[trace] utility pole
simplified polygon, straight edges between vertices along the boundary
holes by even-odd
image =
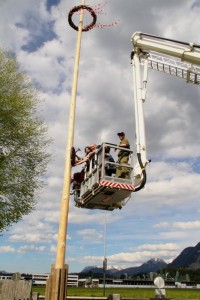
[[[106,250],[106,227],[107,223],[106,220],[107,222],[106,217],[106,213],[105,211],[105,215],[104,230],[104,253],[103,268],[103,295],[105,298],[105,287],[106,275],[107,265]]]

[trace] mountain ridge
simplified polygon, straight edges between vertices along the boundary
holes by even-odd
[[[200,241],[196,246],[192,247],[193,246],[187,247],[185,249],[169,264],[167,265],[170,267],[177,268],[182,267],[192,269],[196,269],[200,268]]]
[[[153,258],[148,261],[144,263],[140,266],[133,267],[122,269],[120,270],[115,267],[116,268],[108,268],[106,271],[107,274],[112,275],[117,275],[119,276],[125,273],[128,275],[132,274],[132,275],[141,273],[154,272],[158,271],[158,270],[167,266],[167,264],[163,259],[157,258]],[[102,267],[94,266],[88,266],[84,268],[80,273],[94,273],[99,274],[103,273],[103,271]]]
[[[126,268],[120,270],[116,267],[110,267],[106,272],[107,274],[112,275],[117,275],[119,276],[123,274],[132,275],[136,275],[142,273],[156,272],[160,270],[161,269],[170,267],[171,268],[179,268],[200,269],[200,241],[195,247],[191,246],[187,247],[181,251],[181,252],[171,263],[167,264],[163,259],[159,258],[153,258],[151,259],[139,266]],[[86,273],[90,272],[98,274],[102,274],[104,272],[103,271],[102,267],[94,266],[88,266],[83,269],[80,273]]]

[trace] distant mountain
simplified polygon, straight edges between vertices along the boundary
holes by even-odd
[[[132,275],[144,273],[155,272],[159,271],[161,269],[166,267],[167,265],[167,263],[163,260],[159,258],[153,258],[140,266],[136,267],[132,267],[118,271],[116,274],[117,275],[121,275],[125,273],[128,275]]]
[[[115,267],[109,268],[106,272],[106,274],[119,276],[123,274],[132,275],[136,274],[153,272],[157,272],[159,269],[164,268],[168,265],[167,264],[164,260],[157,258],[155,258],[148,261],[140,266],[136,267],[132,267],[120,270]],[[81,272],[82,273],[86,273],[101,274],[103,273],[103,269],[101,267],[93,266],[87,266],[89,267],[85,267]]]
[[[84,267],[84,269],[80,272],[83,273],[87,273],[93,271],[91,270],[98,268],[96,269],[100,269],[96,266],[88,266]]]
[[[103,274],[103,270],[102,267],[96,266],[88,266],[84,268],[81,272],[82,273],[88,273],[99,274]],[[115,267],[111,266],[112,267],[109,267],[107,271],[106,272],[106,273],[111,275],[114,274],[119,271],[119,269]]]
[[[200,243],[199,243],[194,247],[188,247],[183,250],[172,262],[173,263],[168,264],[168,267],[176,268],[183,267],[191,269],[196,269],[200,268]]]
[[[106,272],[106,274],[110,275],[119,276],[123,274],[132,275],[134,275],[144,273],[156,272],[160,270],[162,268],[170,267],[175,268],[181,268],[183,267],[191,269],[200,269],[200,243],[199,243],[194,247],[188,247],[183,250],[170,264],[168,264],[163,260],[159,258],[155,258],[148,261],[141,265],[142,266],[132,267],[128,268],[119,270],[118,268],[114,267],[110,267]],[[103,270],[102,267],[94,266],[89,266],[84,268],[80,273],[84,273],[103,274]]]

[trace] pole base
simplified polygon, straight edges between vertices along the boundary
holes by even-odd
[[[52,265],[51,268],[51,273],[49,279],[47,280],[45,294],[45,300],[66,300],[67,283],[68,273],[68,265],[64,265],[64,267],[62,268],[56,269],[54,265]]]

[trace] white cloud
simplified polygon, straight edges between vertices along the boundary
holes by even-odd
[[[154,227],[157,228],[166,228],[164,227],[173,228],[178,228],[184,230],[184,231],[187,230],[199,229],[200,227],[200,221],[189,221],[185,222],[162,222],[158,224],[155,224]]]
[[[198,194],[199,194],[198,187],[200,183],[200,175],[193,173],[189,170],[184,171],[182,170],[179,171],[179,167],[178,163],[174,164],[164,164],[169,173],[168,174],[163,170],[165,178],[163,178],[162,169],[159,171],[162,173],[157,173],[157,181],[154,177],[152,182],[147,183],[146,187],[144,191],[144,196],[150,199],[156,199],[156,204],[162,200],[162,205],[177,205],[182,206],[188,203],[189,199],[194,201],[192,205],[196,205],[199,201]],[[149,178],[151,181],[151,171],[149,168]],[[177,174],[173,170],[173,168],[177,168]],[[169,172],[171,168],[171,173]]]
[[[20,249],[18,251],[21,253],[30,252],[28,251],[39,252],[43,252],[47,249],[46,248],[45,246],[39,246],[29,245],[25,245],[18,248]]]
[[[21,47],[30,41],[32,34],[36,32],[40,27],[43,22],[51,21],[51,16],[47,12],[44,5],[46,1],[42,0],[39,3],[33,0],[25,1],[27,0],[19,0],[17,5],[13,5],[13,0],[7,0],[5,1],[1,1],[0,5],[1,11],[1,15],[2,17],[0,23],[0,34],[2,38],[1,43],[6,47],[12,50],[19,51]],[[27,29],[27,23],[33,21],[34,28]]]
[[[190,229],[188,230],[199,229],[200,227],[200,221],[190,221],[188,222],[175,222],[173,223],[173,227],[178,228],[185,230]]]
[[[73,202],[70,208],[71,208],[71,210],[69,214],[69,219],[70,223],[75,224],[104,224],[105,222],[105,213],[97,211],[96,210],[94,214],[92,211],[92,213],[88,210],[77,208],[73,207]],[[107,223],[114,223],[122,219],[122,216],[118,215],[113,215],[112,218],[107,218]]]
[[[84,263],[88,265],[96,265],[102,263],[103,259],[103,255],[102,257],[94,256],[83,256],[85,257],[80,257],[76,258],[72,257],[69,257],[69,261],[74,262],[80,262]]]
[[[57,251],[57,247],[55,245],[51,245],[50,250],[52,252],[56,252]]]
[[[155,224],[154,227],[156,228],[161,228],[170,227],[170,223],[168,222],[162,222],[158,224]]]
[[[21,51],[18,56],[19,62],[24,65],[23,66],[26,72],[27,71],[31,76],[33,81],[39,83],[40,87],[42,86],[43,89],[52,89],[50,90],[59,89],[60,82],[59,81],[63,79],[65,76],[65,71],[64,67],[60,62],[59,64],[57,53],[54,53],[54,55],[51,55],[51,53],[52,52],[48,53],[48,48],[54,47],[53,42],[50,41],[45,44],[43,48],[42,48],[36,52],[30,53],[24,52],[26,51]],[[54,52],[53,49],[51,51]]]
[[[49,238],[45,235],[43,235],[39,233],[31,233],[33,234],[28,234],[22,235],[18,234],[14,234],[9,237],[9,241],[14,242],[24,241],[29,242],[43,242],[41,243],[45,242],[43,241],[48,242]]]
[[[140,252],[129,252],[131,253],[125,252],[119,253],[112,255],[107,255],[108,264],[110,265],[114,265],[123,266],[124,268],[138,266],[147,261],[155,257],[155,252],[149,251],[142,251]],[[82,257],[74,258],[70,257],[69,260],[70,261],[74,262],[73,261],[86,263],[88,265],[94,264],[95,265],[102,263],[103,259],[103,256],[84,256]],[[167,261],[170,261],[176,257],[177,253],[178,252],[164,251],[161,250],[156,252],[156,257],[162,258]]]
[[[175,231],[171,231],[169,232],[160,232],[159,237],[163,239],[172,240],[177,240],[181,241],[188,238],[188,234],[187,232]]]
[[[0,246],[0,253],[22,253],[31,252],[29,251],[34,252],[44,252],[46,250],[46,246],[42,246],[28,245],[24,245],[19,247],[3,246]]]
[[[118,253],[111,255],[107,255],[107,257],[109,265],[120,265],[124,267],[129,267],[138,266],[143,263],[153,258],[161,258],[167,262],[168,263],[172,261],[180,252],[180,248],[177,244],[173,243],[164,243],[162,244],[144,244],[136,247],[136,249],[140,251],[130,252],[124,252]],[[88,264],[88,265],[92,264],[96,265],[101,263],[103,259],[103,257],[94,255],[95,256],[85,256],[73,258],[71,256],[69,259],[70,261],[83,262]]]
[[[102,233],[97,231],[96,229],[83,229],[85,230],[81,230],[77,231],[77,234],[83,238],[83,240],[88,240],[96,242],[101,241],[102,241],[103,237]]]
[[[145,262],[150,259],[154,257],[152,251],[140,251],[142,252],[124,253],[120,253],[112,255],[111,254],[108,258],[111,263],[120,263],[118,262],[127,263],[131,263],[134,265],[140,263]],[[157,251],[156,256],[157,257],[162,257],[163,259],[171,255],[171,252],[169,251]]]
[[[0,246],[0,253],[7,253],[11,252],[12,253],[16,252],[15,248],[10,246]]]
[[[169,261],[187,245],[197,242],[199,223],[199,186],[200,182],[199,167],[200,140],[199,121],[199,88],[185,83],[179,79],[155,72],[150,72],[147,87],[147,99],[144,106],[147,135],[148,156],[153,160],[147,168],[147,183],[145,189],[137,193],[133,193],[131,201],[120,211],[109,212],[107,216],[109,259],[112,264],[138,265],[153,257],[160,257]],[[63,179],[65,150],[67,137],[69,105],[77,34],[67,23],[67,13],[74,4],[74,0],[62,1],[47,11],[46,1],[20,0],[14,6],[12,0],[7,0],[0,3],[1,14],[0,33],[2,46],[15,51],[22,67],[27,71],[31,79],[40,88],[40,97],[45,99],[40,111],[49,127],[49,135],[55,139],[50,149],[54,156],[45,179],[47,184],[38,201],[35,211],[6,232],[0,251],[14,253],[18,251],[55,252],[57,237]],[[105,19],[105,23],[114,18],[121,19],[117,26],[104,29],[96,29],[83,34],[79,74],[74,145],[83,149],[85,145],[94,142],[100,144],[103,140],[118,143],[116,133],[120,130],[126,131],[135,152],[135,130],[132,83],[132,73],[129,56],[132,49],[130,39],[133,32],[137,30],[184,41],[199,41],[199,7],[192,7],[192,3],[184,0],[180,3],[155,0],[141,1],[126,0],[126,6],[119,0],[111,0],[105,9],[109,13],[103,18],[98,14],[98,23]],[[101,264],[103,258],[99,248],[95,248],[95,242],[101,240],[105,218],[104,212],[87,210],[76,208],[71,196],[69,212],[69,229],[67,246],[70,251],[70,260],[74,269],[75,262]],[[19,245],[17,251],[13,245]],[[28,49],[34,44],[30,53]],[[94,6],[99,0],[94,0]],[[90,255],[94,250],[95,256]],[[46,32],[51,38],[46,37]]]
[[[171,243],[167,243],[165,244],[145,244],[137,247],[138,250],[149,250],[154,251],[156,252],[160,250],[162,251],[164,250],[175,251],[179,250],[179,247],[175,244]]]

